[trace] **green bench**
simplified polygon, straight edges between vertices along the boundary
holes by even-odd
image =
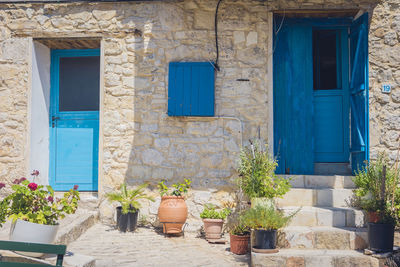
[[[37,263],[33,263],[13,262],[3,261],[0,257],[0,267],[46,267],[51,266],[58,267],[62,267],[64,256],[66,253],[66,246],[64,245],[38,244],[40,243],[27,243],[11,241],[0,241],[0,250],[14,251],[29,252],[41,253],[52,254],[56,254],[57,258],[56,265],[45,264]]]

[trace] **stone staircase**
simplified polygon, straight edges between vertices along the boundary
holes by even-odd
[[[292,188],[283,198],[277,201],[277,206],[288,214],[301,208],[295,216],[288,227],[281,230],[278,235],[278,245],[280,252],[273,254],[262,254],[252,252],[252,266],[261,266],[276,267],[287,266],[334,267],[361,266],[365,267],[380,266],[379,259],[363,255],[362,250],[368,246],[368,239],[363,212],[348,206],[348,202],[352,195],[352,191],[355,187],[350,176],[344,176],[334,175],[330,176],[312,175],[296,175],[292,177]]]

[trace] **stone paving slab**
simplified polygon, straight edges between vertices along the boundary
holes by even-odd
[[[186,233],[184,237],[166,237],[161,233],[156,232],[153,228],[138,228],[135,233],[121,233],[112,226],[101,224],[97,224],[92,227],[78,239],[70,244],[66,250],[94,257],[96,260],[96,267],[111,267],[115,266],[124,267],[147,266],[186,266],[249,266],[250,255],[238,256],[229,252],[229,243],[225,244],[209,244],[205,239],[196,237],[196,233]]]

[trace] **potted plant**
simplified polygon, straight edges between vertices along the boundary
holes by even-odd
[[[206,235],[206,239],[220,239],[222,236],[222,229],[224,221],[229,213],[230,215],[230,210],[226,208],[218,210],[217,210],[215,205],[211,204],[206,204],[204,209],[200,215],[201,218],[203,219],[205,235]]]
[[[248,250],[250,238],[250,233],[251,229],[245,223],[240,220],[240,212],[237,208],[235,211],[230,214],[227,218],[226,229],[230,235],[230,251],[235,254],[240,255],[247,254]]]
[[[188,191],[190,187],[191,181],[187,179],[182,183],[173,184],[171,188],[165,185],[165,181],[161,181],[158,185],[159,190],[161,195],[161,202],[158,211],[158,216],[159,220],[163,225],[163,233],[170,234],[177,234],[182,232],[182,227],[185,223],[187,218],[188,212],[187,206],[185,202],[184,196]]]
[[[393,250],[394,234],[394,230],[395,224],[399,215],[399,200],[400,192],[398,186],[398,173],[397,166],[392,166],[384,153],[379,153],[377,160],[368,162],[364,168],[357,172],[353,180],[357,188],[354,190],[355,196],[355,206],[367,211],[369,220],[368,225],[368,229],[369,249],[379,252],[389,252]]]
[[[11,188],[13,192],[4,198],[0,203],[0,228],[7,219],[12,219],[12,225],[10,231],[10,240],[14,241],[38,243],[50,244],[54,242],[59,224],[59,220],[63,218],[68,214],[73,214],[77,210],[79,198],[78,185],[66,192],[62,198],[54,198],[54,191],[51,186],[38,185],[34,182],[31,182],[24,177],[19,179],[15,179]],[[21,252],[21,254],[34,257],[39,257],[44,254],[36,253]],[[37,170],[32,173],[33,179],[40,174]],[[0,183],[0,189],[6,186]]]
[[[252,207],[246,211],[241,215],[240,220],[243,224],[249,227],[254,230],[255,238],[255,244],[254,248],[259,249],[276,249],[276,238],[277,230],[287,225],[295,214],[297,213],[297,211],[287,216],[281,211],[270,205],[261,205],[259,204],[253,207]]]
[[[118,201],[121,205],[116,208],[117,229],[122,232],[130,231],[132,232],[136,230],[137,226],[139,208],[142,207],[138,201],[140,199],[147,199],[151,201],[155,201],[152,197],[145,195],[144,191],[148,184],[143,184],[133,189],[128,189],[125,183],[120,186],[120,192],[116,192],[108,193],[107,197],[110,202]]]
[[[290,180],[275,174],[277,164],[276,160],[268,153],[267,145],[263,150],[258,141],[253,143],[250,139],[250,147],[245,148],[241,151],[238,170],[239,174],[238,184],[243,192],[251,201],[253,206],[257,204],[256,202],[261,198],[263,202],[267,201],[272,202],[275,197],[281,197],[288,192],[291,186],[290,184]]]

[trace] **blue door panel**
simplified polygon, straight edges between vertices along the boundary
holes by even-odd
[[[78,184],[81,190],[96,190],[98,171],[98,145],[94,145],[98,143],[98,120],[64,120],[57,123],[56,132],[56,138],[57,148],[55,154],[55,190],[61,190],[73,187],[73,185]]]
[[[344,141],[343,128],[349,125],[344,125],[343,114],[343,95],[331,96],[314,96],[314,123],[315,145],[315,162],[344,162],[343,155],[346,149]]]
[[[59,104],[62,99],[59,94],[60,82],[60,59],[68,57],[71,59],[76,58],[80,61],[86,57],[99,57],[99,49],[87,49],[85,50],[53,50],[51,57],[51,86],[50,127],[50,175],[49,179],[50,183],[55,190],[64,191],[71,189],[74,185],[78,185],[81,191],[98,191],[98,155],[99,133],[99,111],[93,109],[85,111],[79,110],[79,104],[72,104],[76,106],[77,112],[70,108],[66,111],[60,111]],[[81,83],[77,83],[79,90],[74,90],[76,94],[81,92],[88,97],[88,93],[80,91],[85,90],[85,86],[82,87]],[[67,76],[63,78],[68,80],[67,89],[75,83],[69,79],[75,78]],[[91,94],[100,92],[92,87]],[[94,61],[89,58],[87,62],[93,62],[96,66],[98,61]],[[97,79],[98,75],[92,75],[92,79]],[[94,86],[97,87],[99,83],[93,82]],[[98,98],[98,94],[92,97]],[[81,103],[85,104],[84,98]],[[74,73],[74,70],[68,73]],[[93,64],[91,71],[93,72]]]
[[[368,13],[365,13],[353,23],[350,29],[350,56],[351,70],[350,93],[351,119],[351,160],[353,173],[362,168],[367,160],[369,160],[369,114],[368,91],[369,87],[368,80]]]
[[[312,133],[313,125],[312,116],[313,112],[312,93],[312,61],[311,28],[298,25],[290,25],[284,23],[275,41],[276,49],[274,53],[274,147],[275,155],[278,161],[277,173],[304,174],[313,174],[313,137]]]

